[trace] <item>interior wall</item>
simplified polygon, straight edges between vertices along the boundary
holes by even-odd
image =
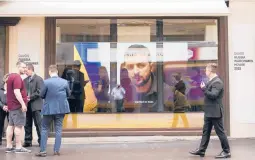
[[[248,62],[242,63],[236,61],[239,60],[251,60],[255,61],[255,19],[253,16],[255,13],[255,1],[250,1],[237,0],[233,1],[230,1],[230,6],[229,27],[229,79],[230,87],[229,85],[230,103],[230,133],[231,137],[255,137],[255,116],[254,118],[255,110],[254,104],[255,90],[255,63]],[[240,64],[246,66],[239,66]]]
[[[13,26],[9,27],[9,55],[10,59],[9,64],[9,72],[16,72],[16,63],[19,59],[19,54],[25,55],[29,55],[31,62],[38,62],[38,65],[34,65],[35,67],[35,72],[39,75],[44,78],[44,67],[45,69],[44,62],[44,32],[45,28],[44,23],[44,17],[22,17],[19,23],[15,26]]]

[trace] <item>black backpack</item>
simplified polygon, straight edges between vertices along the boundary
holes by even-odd
[[[72,94],[75,98],[79,98],[81,96],[83,87],[82,86],[80,80],[80,76],[79,72],[75,72],[74,79],[73,83]]]

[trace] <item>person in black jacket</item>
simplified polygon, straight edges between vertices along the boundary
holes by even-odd
[[[0,145],[2,145],[2,139],[3,135],[4,127],[5,118],[8,117],[8,113],[7,100],[6,96],[7,92],[5,91],[7,90],[6,85],[7,87],[6,82],[8,78],[8,74],[4,76],[3,80],[3,84],[1,88],[0,89]]]
[[[84,80],[84,74],[80,71],[81,67],[81,62],[79,60],[75,60],[73,66],[73,78],[74,78],[71,92],[74,97],[76,108],[75,106],[75,111],[71,111],[71,112],[82,113],[83,111],[84,104],[85,98],[85,93],[84,88],[86,84],[87,81]]]
[[[174,92],[174,114],[172,126],[174,128],[176,127],[179,121],[179,116],[183,120],[184,126],[185,127],[187,128],[189,125],[188,120],[185,113],[185,108],[189,106],[185,93],[186,89],[185,83],[183,82],[182,77],[180,73],[178,73],[174,75],[174,80],[176,84],[175,84],[173,92]]]
[[[32,146],[32,139],[33,139],[32,134],[33,120],[35,125],[38,137],[38,142],[40,145],[41,131],[41,122],[42,120],[41,115],[41,111],[43,103],[43,101],[41,97],[40,98],[40,93],[43,86],[43,80],[41,77],[34,73],[34,66],[31,64],[27,64],[27,69],[26,73],[28,77],[25,79],[24,80],[25,86],[27,91],[27,95],[29,100],[26,115],[25,135],[25,141],[23,145],[24,147],[28,147]]]
[[[223,107],[222,100],[224,92],[224,86],[222,81],[218,76],[216,73],[217,68],[217,64],[213,63],[211,63],[207,65],[206,70],[206,74],[209,79],[209,83],[208,81],[206,85],[203,81],[201,84],[201,87],[203,91],[205,96],[204,103],[204,122],[202,139],[200,145],[200,146],[197,150],[189,152],[194,155],[198,155],[202,157],[204,156],[210,140],[211,131],[214,126],[214,128],[220,140],[223,151],[218,155],[214,158],[230,158],[231,156],[230,152],[230,148],[228,140],[224,130],[223,123]]]

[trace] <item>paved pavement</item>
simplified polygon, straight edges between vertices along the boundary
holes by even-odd
[[[219,141],[215,138],[211,141],[207,152],[206,157],[202,158],[191,155],[187,153],[192,149],[198,146],[200,140],[197,138],[191,138],[177,139],[165,137],[158,138],[154,137],[128,137],[124,138],[116,137],[114,142],[114,137],[108,138],[101,138],[103,137],[94,138],[89,138],[80,138],[64,139],[61,151],[61,156],[53,156],[52,147],[52,139],[49,140],[48,152],[48,156],[45,158],[38,158],[33,155],[40,149],[35,145],[31,148],[33,153],[29,154],[17,154],[13,153],[5,154],[4,151],[4,147],[0,145],[0,160],[11,160],[15,158],[17,160],[35,160],[39,159],[56,160],[74,160],[78,159],[93,160],[139,160],[143,159],[150,160],[197,160],[199,159],[210,160],[214,159],[214,156],[219,153],[221,149]],[[231,139],[230,142],[232,152],[232,156],[231,160],[250,160],[255,159],[254,148],[255,150],[255,139]],[[87,141],[90,139],[91,142],[83,143],[86,139]],[[94,140],[99,138],[99,141]]]

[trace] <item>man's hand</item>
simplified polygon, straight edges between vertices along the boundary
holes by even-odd
[[[26,112],[27,110],[27,106],[26,105],[22,105],[22,109],[21,107],[22,111],[22,112]]]
[[[3,106],[3,110],[6,112],[8,112],[8,107],[7,106]]]
[[[203,88],[205,87],[205,83],[203,82],[201,82],[200,87]]]

